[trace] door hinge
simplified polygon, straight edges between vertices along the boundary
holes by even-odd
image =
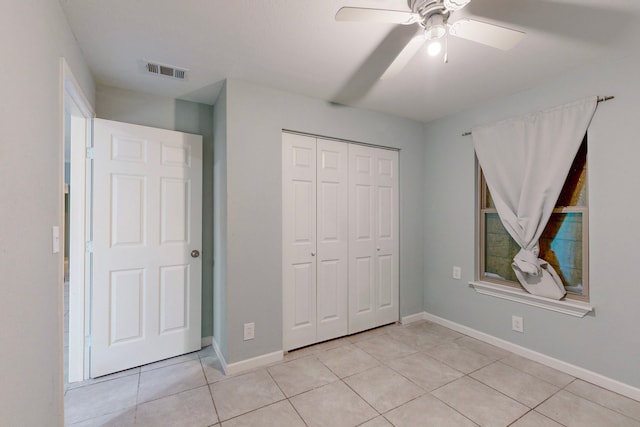
[[[86,253],[93,253],[93,241],[87,241],[86,244]]]
[[[86,155],[87,159],[94,159],[94,148],[92,147],[87,147],[86,150]]]

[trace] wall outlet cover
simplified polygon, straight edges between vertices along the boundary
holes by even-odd
[[[513,315],[512,318],[512,330],[518,332],[522,333],[524,332],[523,327],[523,319],[522,317]]]
[[[252,323],[245,323],[244,326],[244,340],[251,340],[255,338],[255,323],[251,322]]]

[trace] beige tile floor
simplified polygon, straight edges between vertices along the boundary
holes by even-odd
[[[291,352],[279,363],[234,376],[223,376],[219,362],[211,348],[78,384],[69,384],[65,396],[66,426],[138,426],[239,427],[243,426],[314,427],[361,426],[365,427],[470,426],[509,426],[524,427],[565,426],[640,426],[640,403],[427,321],[407,325],[392,325]]]

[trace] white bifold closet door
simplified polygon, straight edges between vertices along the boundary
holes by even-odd
[[[397,321],[399,317],[399,233],[398,210],[399,203],[398,188],[398,152],[389,150],[355,145],[349,145],[349,330],[350,334]]]
[[[283,345],[285,351],[394,322],[399,319],[398,220],[398,153],[394,151],[345,143],[283,132]]]
[[[346,335],[348,331],[347,301],[348,297],[348,208],[347,201],[348,157],[347,144],[300,135],[283,133],[283,295],[284,349],[288,350]]]

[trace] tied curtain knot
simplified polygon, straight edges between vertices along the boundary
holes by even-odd
[[[535,277],[541,275],[541,265],[546,266],[547,262],[539,258],[539,246],[537,243],[531,250],[522,249],[514,256],[512,267],[519,269],[523,273],[525,273]]]

